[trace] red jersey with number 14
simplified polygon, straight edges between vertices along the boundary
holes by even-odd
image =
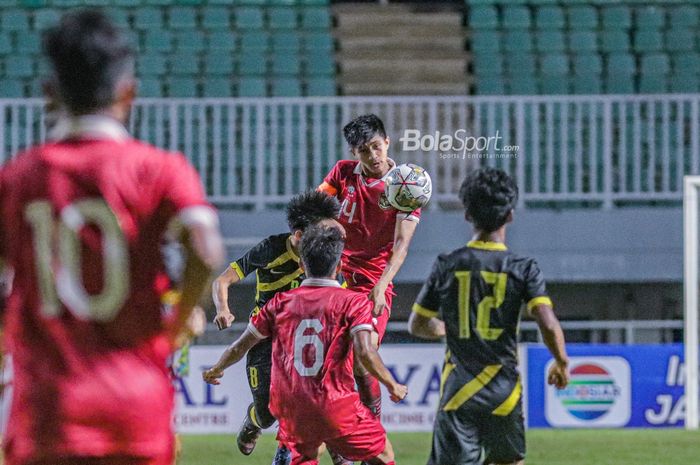
[[[270,393],[270,411],[280,423],[280,438],[293,442],[313,442],[340,437],[351,433],[359,422],[358,410],[365,409],[355,389],[353,373],[353,355],[351,335],[357,331],[372,329],[371,303],[365,295],[341,287],[336,280],[307,278],[299,288],[275,295],[251,321],[248,328],[259,338],[273,337],[273,356]]]
[[[0,172],[0,254],[15,271],[14,285],[4,316],[8,346],[13,361],[13,394],[8,429],[4,442],[7,463],[15,465],[62,456],[83,456],[128,455],[142,457],[168,457],[172,452],[172,426],[173,390],[166,363],[171,347],[166,338],[157,280],[165,272],[160,246],[167,226],[176,215],[182,218],[188,213],[215,214],[207,205],[198,175],[182,155],[167,153],[123,135],[111,138],[110,134],[126,132],[116,123],[102,120],[91,125],[101,136],[50,143],[34,148],[10,161]]]
[[[389,204],[384,193],[384,178],[379,179],[367,178],[362,174],[360,161],[342,160],[336,163],[319,188],[331,195],[335,195],[341,203],[341,212],[338,220],[345,228],[347,235],[342,258],[343,262],[343,273],[356,273],[369,278],[373,286],[379,280],[390,257],[394,241],[396,221],[407,220],[419,221],[420,210],[408,213],[398,211]],[[389,160],[392,169],[396,165],[393,161]]]

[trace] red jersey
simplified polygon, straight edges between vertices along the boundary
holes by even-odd
[[[398,211],[389,204],[384,193],[384,178],[377,179],[367,178],[362,174],[360,161],[342,160],[336,164],[325,178],[321,189],[337,197],[341,204],[341,212],[338,220],[344,227],[347,234],[342,259],[344,274],[358,274],[369,278],[372,287],[378,282],[391,256],[394,240],[396,221],[407,220],[419,221],[420,209],[410,213]],[[353,282],[361,282],[362,278],[354,278]],[[389,160],[391,167],[396,166],[393,161]]]
[[[358,410],[365,409],[355,389],[353,373],[353,355],[351,335],[357,331],[372,329],[371,303],[365,295],[343,288],[334,280],[307,278],[299,288],[276,294],[251,321],[248,328],[259,338],[273,337],[273,355],[270,394],[270,411],[280,423],[280,436],[288,441],[297,442],[321,441],[346,435],[353,431],[359,420]]]
[[[173,390],[165,362],[171,348],[165,336],[158,281],[165,271],[160,247],[164,232],[176,215],[185,222],[216,219],[207,203],[198,175],[182,155],[162,151],[128,137],[122,126],[110,119],[91,116],[77,119],[76,137],[35,147],[16,157],[0,170],[0,255],[15,272],[13,287],[4,315],[8,349],[12,356],[14,379],[10,418],[4,445],[7,463],[14,464],[59,456],[130,455],[148,457],[166,456],[172,453],[172,427]]]

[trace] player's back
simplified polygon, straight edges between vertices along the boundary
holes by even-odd
[[[156,280],[165,271],[159,248],[168,224],[180,210],[205,203],[197,175],[182,157],[169,154],[128,138],[107,137],[81,140],[69,140],[36,147],[12,160],[0,173],[0,238],[2,254],[16,273],[5,316],[6,334],[15,369],[14,394],[6,448],[15,459],[47,455],[162,454],[170,443],[172,388],[164,364],[171,347],[166,341]]]
[[[354,386],[352,341],[351,334],[360,329],[371,329],[371,305],[366,296],[340,287],[336,281],[307,278],[299,288],[276,295],[253,322],[255,328],[270,327],[273,339],[273,361],[270,410],[279,420],[282,431],[289,438],[300,439],[317,438],[320,434],[328,438],[339,437],[351,431],[358,421],[357,410],[363,408]]]

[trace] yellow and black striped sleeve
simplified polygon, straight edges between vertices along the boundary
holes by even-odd
[[[230,267],[235,270],[238,275],[241,279],[260,268],[265,267],[270,261],[274,259],[274,248],[271,243],[271,238],[268,237],[257,244],[250,249],[242,256],[230,264]]]
[[[553,306],[552,302],[546,291],[546,286],[544,278],[540,268],[535,260],[531,260],[529,266],[527,267],[525,279],[526,286],[525,293],[526,291],[525,299],[527,306],[528,313],[531,313],[534,308],[539,305],[546,305]]]

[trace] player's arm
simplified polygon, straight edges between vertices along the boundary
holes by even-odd
[[[203,372],[203,378],[205,382],[216,385],[220,384],[219,378],[223,376],[224,370],[234,364],[241,360],[250,349],[263,339],[259,335],[254,333],[249,326],[239,338],[235,341],[225,350],[216,364],[211,368]]]
[[[371,338],[371,332],[368,328],[353,332],[353,336],[354,352],[368,372],[371,374],[388,389],[392,402],[398,402],[405,398],[407,394],[407,387],[397,382],[391,373],[384,364],[378,352],[372,343]]]
[[[445,325],[443,321],[434,316],[426,316],[417,312],[414,310],[409,317],[408,326],[408,330],[409,334],[425,339],[436,340],[445,337],[446,334]]]
[[[416,229],[418,222],[407,218],[396,222],[394,237],[394,244],[392,250],[391,256],[384,270],[380,279],[370,293],[369,298],[374,304],[373,315],[380,315],[383,311],[386,304],[385,295],[386,290],[400,269],[407,255],[409,246]]]
[[[214,322],[220,330],[229,327],[235,318],[230,309],[228,303],[228,290],[229,286],[241,281],[242,277],[239,271],[235,267],[235,261],[212,282],[212,296],[214,304],[216,308],[216,314]]]
[[[559,389],[563,389],[567,385],[569,380],[568,365],[568,357],[565,346],[565,342],[563,332],[560,324],[550,304],[537,304],[529,308],[532,315],[535,319],[541,332],[545,344],[554,358],[555,362],[550,369],[548,375],[548,383],[555,386]]]

